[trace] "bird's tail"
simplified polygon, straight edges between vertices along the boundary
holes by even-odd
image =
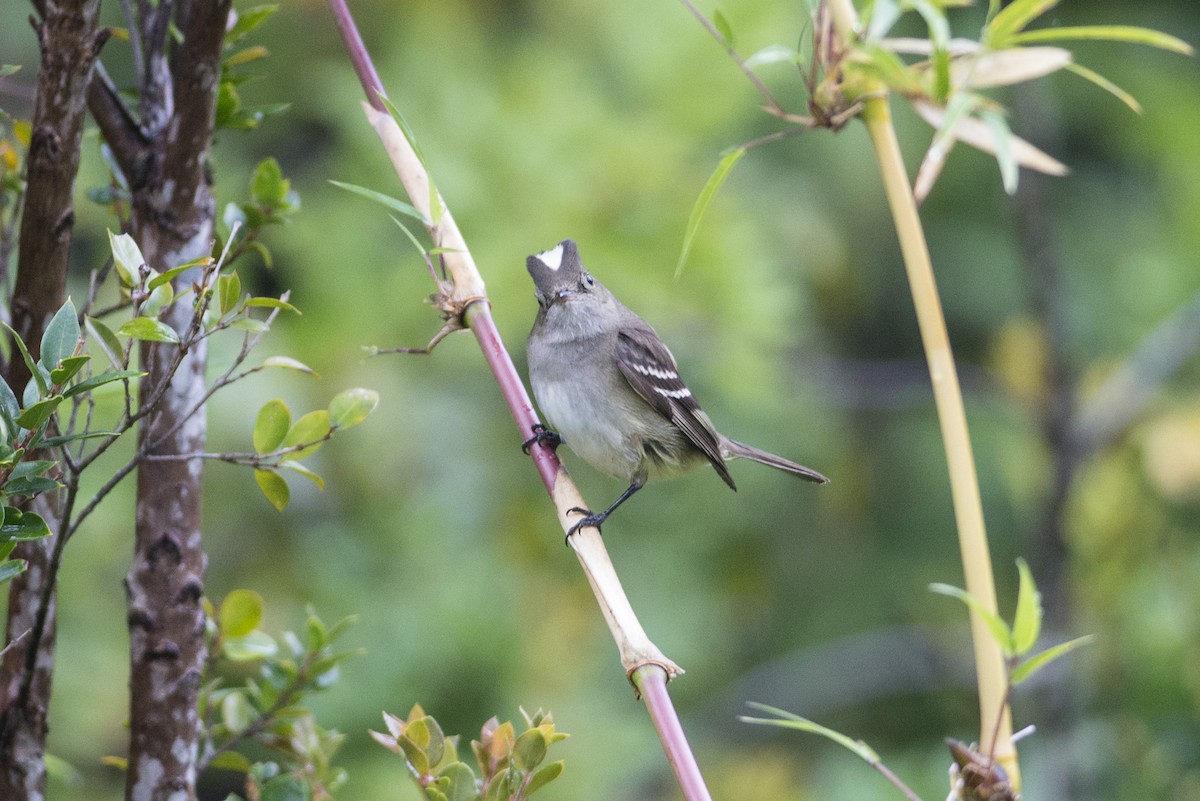
[[[746,458],[798,476],[806,480],[818,483],[828,483],[829,479],[819,472],[771,453],[753,447],[727,438],[723,437],[721,443],[723,454],[727,458]]]

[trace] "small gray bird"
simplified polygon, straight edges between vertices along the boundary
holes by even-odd
[[[725,461],[741,456],[819,483],[829,481],[822,473],[720,435],[681,378],[674,357],[650,325],[624,305],[583,267],[575,242],[568,238],[552,249],[527,258],[527,268],[535,285],[539,310],[526,347],[532,390],[553,431],[537,426],[525,449],[535,441],[566,442],[576,454],[600,471],[629,482],[628,488],[602,513],[573,509],[586,516],[572,527],[567,536],[586,526],[600,526],[608,516],[646,483],[648,477],[672,477],[708,461],[730,488],[737,490]]]

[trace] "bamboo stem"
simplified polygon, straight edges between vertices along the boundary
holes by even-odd
[[[988,610],[997,611],[995,588],[977,475],[961,391],[924,232],[892,122],[887,94],[882,86],[877,94],[864,97],[863,115],[879,164],[884,188],[898,235],[928,364],[947,459],[952,499],[964,569],[966,590]],[[1014,789],[1019,792],[1020,780],[1016,749],[1012,737],[1011,711],[1006,701],[1009,686],[1003,651],[980,616],[969,611],[977,676],[980,716],[980,753],[993,757],[1006,771]],[[851,0],[827,0],[840,42],[852,42],[859,21]]]

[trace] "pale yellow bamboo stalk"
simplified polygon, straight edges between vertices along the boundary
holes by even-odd
[[[891,118],[886,87],[880,85],[878,94],[864,97],[863,117],[872,140],[900,244],[928,363],[947,458],[952,497],[967,591],[992,613],[998,609],[979,488],[963,400],[925,237]],[[1007,673],[1002,649],[980,616],[971,610],[970,620],[979,694],[980,720],[980,753],[992,755],[1007,772],[1014,789],[1019,792],[1020,782],[1016,750],[1012,738],[1011,712],[1007,704]],[[852,42],[859,22],[851,0],[827,0],[839,42]]]

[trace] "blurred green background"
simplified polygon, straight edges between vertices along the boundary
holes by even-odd
[[[834,480],[820,489],[748,463],[735,465],[736,495],[707,470],[644,491],[604,528],[607,544],[650,637],[688,671],[671,689],[716,798],[850,799],[899,797],[878,775],[830,742],[737,724],[748,699],[784,707],[867,741],[927,799],[945,798],[948,758],[941,737],[977,738],[977,712],[964,610],[925,585],[962,582],[940,438],[907,286],[873,160],[861,125],[796,137],[751,152],[718,195],[681,279],[671,277],[692,203],[724,148],[776,130],[751,87],[680,3],[560,1],[352,3],[387,89],[408,120],[488,282],[496,320],[519,367],[535,304],[523,259],[572,236],[591,270],[660,330],[721,430],[821,469]],[[248,450],[253,408],[277,396],[302,413],[356,384],[382,393],[377,413],[312,459],[329,488],[292,481],[293,504],[280,515],[261,497],[248,470],[212,464],[205,475],[209,597],[245,586],[265,596],[270,631],[299,627],[310,602],[326,620],[360,615],[344,644],[366,648],[315,706],[322,724],[346,732],[344,800],[416,799],[401,762],[368,739],[383,709],[403,715],[415,701],[468,740],[486,718],[546,706],[572,738],[559,748],[568,770],[541,799],[675,799],[665,759],[617,663],[616,651],[472,337],[455,334],[431,356],[364,359],[361,345],[420,346],[438,329],[427,271],[381,208],[329,185],[330,178],[401,192],[359,106],[361,94],[324,3],[288,2],[259,37],[272,53],[241,92],[247,104],[292,103],[255,133],[221,132],[214,159],[221,203],[242,197],[254,163],[274,154],[304,201],[293,227],[268,233],[275,268],[244,262],[238,269],[261,293],[288,289],[305,314],[276,324],[266,348],[307,361],[323,378],[264,373],[214,399],[209,412],[212,450]],[[1200,72],[1196,60],[1133,46],[1086,43],[1078,58],[1133,93],[1146,107],[1141,117],[1078,77],[1059,75],[1012,94],[1014,130],[1069,164],[1071,176],[1050,181],[1025,174],[1016,200],[1003,194],[994,161],[959,147],[923,210],[972,426],[1003,611],[1011,610],[1018,555],[1028,558],[1049,604],[1045,645],[1093,632],[1098,642],[1044,673],[1015,699],[1015,723],[1040,727],[1021,747],[1027,799],[1200,799],[1200,321]],[[131,548],[131,485],[125,486],[68,548],[60,599],[60,641],[49,749],[79,772],[51,786],[52,799],[117,799],[123,778],[100,757],[124,752],[128,677],[122,581]],[[1064,3],[1049,23],[1148,25],[1200,43],[1200,5],[1161,1]],[[748,0],[723,6],[743,54],[806,34],[804,4]],[[23,2],[0,6],[0,61],[25,65],[14,83],[32,84],[38,58]],[[105,256],[107,218],[81,198],[73,265],[77,287]],[[1138,394],[1104,389],[1138,351],[1136,365],[1178,362]],[[779,65],[762,71],[786,106],[804,112],[801,77]],[[599,506],[622,488],[565,454],[587,498]],[[895,109],[913,170],[931,131],[909,111]],[[88,136],[79,192],[105,181],[94,132]],[[110,41],[103,58],[118,82],[128,76],[126,46]],[[1099,440],[1078,456],[1061,445],[1068,429]],[[957,32],[975,33],[982,9],[952,14]],[[7,96],[3,107],[27,117],[27,101]],[[105,3],[108,22],[122,25],[117,4]],[[214,347],[214,371],[235,344]]]

